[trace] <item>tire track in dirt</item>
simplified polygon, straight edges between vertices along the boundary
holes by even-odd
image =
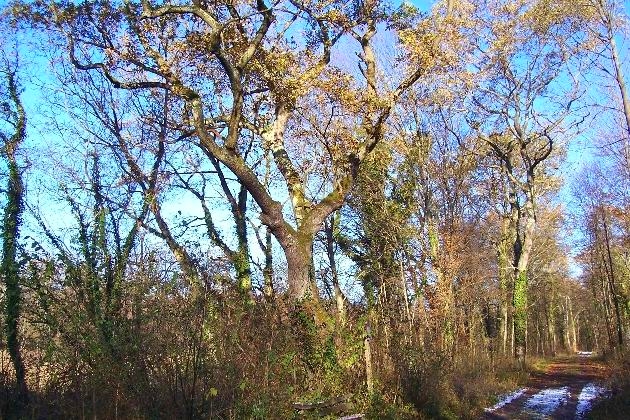
[[[519,396],[503,406],[494,410],[486,412],[483,418],[488,420],[511,419],[575,419],[576,417],[580,394],[585,387],[594,383],[601,383],[609,374],[609,370],[606,365],[590,357],[580,356],[560,357],[553,360],[544,372],[539,372],[532,374],[525,391]],[[589,386],[588,391],[593,387]]]

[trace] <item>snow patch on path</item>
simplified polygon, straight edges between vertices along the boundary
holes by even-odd
[[[527,388],[522,388],[511,393],[499,397],[499,401],[491,408],[485,408],[485,412],[492,412],[497,410],[517,399],[524,394],[527,390]]]
[[[549,416],[562,405],[566,404],[570,396],[569,387],[565,387],[559,388],[553,388],[545,389],[532,396],[525,404],[524,407],[525,412],[533,419],[543,419]]]
[[[592,404],[597,397],[604,395],[609,391],[606,388],[598,386],[592,383],[588,383],[582,390],[578,398],[578,403],[576,411],[576,419],[583,419],[585,414],[591,409]]]

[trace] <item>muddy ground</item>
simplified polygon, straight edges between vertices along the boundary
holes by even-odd
[[[553,360],[543,372],[538,372],[533,374],[523,392],[511,401],[502,406],[487,409],[484,418],[488,420],[507,419],[581,419],[587,414],[592,404],[599,399],[604,397],[605,391],[601,386],[610,374],[609,368],[603,363],[589,355],[578,355],[569,357],[560,357]],[[584,402],[590,397],[590,401]]]

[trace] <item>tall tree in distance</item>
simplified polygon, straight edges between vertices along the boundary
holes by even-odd
[[[512,324],[515,356],[523,362],[526,352],[527,302],[527,272],[536,224],[536,199],[549,185],[550,159],[561,144],[571,136],[581,118],[572,113],[581,93],[579,85],[569,71],[577,54],[581,20],[578,10],[569,4],[546,1],[521,0],[508,2],[489,11],[484,8],[477,9],[477,19],[482,25],[483,36],[478,46],[477,74],[479,82],[471,96],[471,109],[475,110],[467,116],[469,123],[487,147],[489,155],[494,158],[504,179],[509,210],[506,237],[511,241],[512,289]],[[548,101],[543,108],[540,101],[546,97]]]

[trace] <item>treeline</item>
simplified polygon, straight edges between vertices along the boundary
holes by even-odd
[[[3,9],[0,102],[2,152],[2,326],[0,362],[0,415],[7,418],[299,418],[359,414],[369,418],[435,418],[476,417],[498,388],[514,386],[530,357],[585,350],[624,354],[630,339],[630,190],[630,103],[624,79],[625,54],[616,47],[628,27],[622,1],[458,0],[438,1],[426,12],[407,3],[315,1],[154,3],[143,2],[15,2]],[[575,173],[573,197],[563,191],[562,167],[580,137],[598,151],[597,160]]]

